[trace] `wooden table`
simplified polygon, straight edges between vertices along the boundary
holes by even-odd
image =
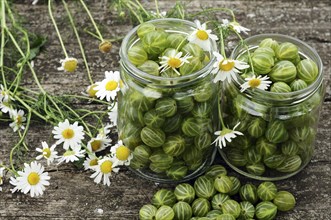
[[[331,2],[327,0],[254,0],[218,1],[208,0],[202,1],[194,0],[188,5],[189,11],[198,11],[201,3],[205,7],[228,7],[234,10],[238,20],[242,25],[251,29],[250,35],[265,33],[277,33],[289,35],[300,39],[306,42],[317,50],[323,61],[325,78],[327,85],[327,91],[319,122],[315,153],[310,163],[302,172],[291,178],[276,183],[280,189],[291,191],[297,199],[297,204],[294,210],[286,213],[279,213],[277,219],[287,220],[292,219],[317,220],[324,220],[331,219],[331,170],[330,162],[331,150],[331,93],[330,88],[331,58],[330,54],[331,42]],[[153,183],[140,178],[130,171],[125,170],[114,176],[110,187],[95,184],[89,177],[90,173],[79,170],[72,166],[47,167],[51,177],[51,185],[47,189],[44,196],[40,198],[32,198],[26,195],[19,193],[12,194],[9,190],[8,177],[0,195],[0,219],[102,219],[123,220],[138,219],[137,214],[141,206],[149,202],[153,194],[162,187],[171,188],[172,186]],[[38,5],[32,6],[30,1],[14,1],[13,6],[24,19],[25,28],[48,37],[48,41],[43,51],[35,58],[35,68],[43,86],[53,94],[78,94],[89,84],[82,64],[76,73],[70,74],[55,70],[62,56],[62,52],[53,27],[48,16],[46,1],[40,0]],[[127,23],[121,23],[109,5],[111,1],[101,0],[91,0],[87,2],[96,21],[100,26],[105,37],[113,38],[125,35],[133,26]],[[114,43],[111,54],[101,54],[98,50],[98,41],[93,40],[90,36],[83,34],[82,39],[86,49],[89,62],[95,80],[103,79],[105,70],[119,70],[119,58],[118,54],[120,43]],[[69,53],[80,58],[79,48],[71,31],[62,7],[59,1],[54,7],[55,17],[59,23],[59,27],[63,34]],[[32,123],[27,140],[31,150],[28,156],[35,157],[34,149],[40,145],[41,141],[48,140],[51,135],[52,127],[41,123]],[[7,125],[0,124],[0,160],[8,162],[9,152],[17,137]],[[70,1],[69,5],[74,11],[76,21],[80,27],[90,24],[86,15],[81,10],[77,10],[76,3]],[[176,0],[160,1],[161,10],[165,10],[174,4]],[[26,77],[23,82],[32,88],[36,87],[31,77]],[[153,4],[146,1],[142,3],[153,9]],[[244,182],[255,182],[243,177],[239,178]],[[231,174],[236,174],[228,168]],[[102,208],[103,213],[97,211]]]

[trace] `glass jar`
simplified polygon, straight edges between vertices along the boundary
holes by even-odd
[[[293,176],[304,168],[309,162],[313,155],[315,138],[321,106],[325,92],[325,87],[323,83],[323,69],[322,62],[316,51],[305,43],[299,40],[288,36],[276,34],[264,34],[251,37],[245,41],[251,54],[258,48],[260,43],[263,39],[270,38],[280,43],[289,42],[297,46],[300,59],[310,58],[317,64],[318,70],[318,75],[315,81],[313,82],[304,89],[292,92],[286,92],[279,93],[257,89],[248,89],[241,93],[241,86],[245,81],[242,76],[237,75],[236,79],[232,78],[232,82],[224,84],[223,89],[224,93],[224,97],[222,101],[222,111],[225,116],[225,121],[230,127],[240,123],[236,130],[240,131],[244,135],[236,137],[226,148],[219,150],[221,155],[228,165],[241,174],[254,179],[271,181],[284,179]],[[248,54],[245,46],[239,45],[234,50],[231,56],[234,59],[250,62],[244,57]]]
[[[218,118],[215,110],[217,93],[217,85],[212,82],[213,78],[211,72],[213,62],[215,62],[215,58],[212,52],[216,50],[216,43],[211,41],[211,50],[206,52],[206,60],[202,69],[193,73],[176,77],[169,77],[152,75],[140,70],[129,61],[128,50],[134,46],[139,45],[141,40],[137,35],[137,26],[124,39],[120,49],[121,78],[122,82],[121,89],[118,99],[118,123],[119,139],[134,152],[129,168],[139,175],[147,179],[158,182],[182,182],[196,177],[204,172],[212,163],[217,150],[212,144],[213,133],[217,128]],[[177,33],[186,37],[193,31],[194,23],[185,20],[175,19],[159,19],[146,22],[153,24],[156,28],[164,30],[168,34]]]

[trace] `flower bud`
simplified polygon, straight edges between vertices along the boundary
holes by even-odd
[[[112,43],[110,41],[106,40],[102,41],[99,45],[99,50],[103,53],[108,53],[110,52],[112,47]]]

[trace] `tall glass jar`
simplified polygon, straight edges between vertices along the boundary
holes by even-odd
[[[212,81],[211,69],[215,58],[212,52],[216,50],[216,43],[210,41],[211,46],[210,51],[205,52],[203,67],[199,70],[190,74],[173,77],[153,75],[138,69],[129,59],[128,52],[133,46],[141,44],[141,40],[137,35],[137,26],[124,39],[120,50],[121,64],[121,79],[123,83],[118,98],[118,123],[119,139],[134,152],[130,167],[134,172],[147,179],[158,182],[176,182],[186,181],[196,177],[202,173],[212,164],[216,150],[212,144],[213,133],[217,128],[218,121],[216,107],[216,85]],[[183,35],[185,40],[196,24],[185,20],[175,19],[160,19],[148,22],[169,35],[173,33]],[[186,43],[184,39],[182,47]]]
[[[271,38],[279,43],[289,42],[297,46],[300,59],[297,61],[293,61],[294,65],[298,65],[298,61],[308,58],[316,63],[318,70],[318,75],[315,81],[313,82],[304,89],[290,92],[274,92],[257,89],[254,90],[248,89],[241,93],[241,85],[245,82],[244,77],[237,75],[236,79],[232,78],[232,82],[223,85],[224,97],[222,104],[222,110],[226,116],[225,120],[228,125],[233,126],[240,122],[237,129],[244,134],[236,138],[225,148],[219,151],[220,153],[229,166],[241,174],[259,180],[279,180],[287,178],[294,175],[303,169],[309,162],[313,156],[315,136],[316,136],[319,116],[325,90],[323,82],[323,70],[322,62],[316,51],[305,43],[299,40],[288,36],[275,34],[264,34],[251,37],[245,40],[251,55],[258,48],[261,41],[267,38]],[[237,46],[232,53],[232,59],[244,60],[250,62],[247,58],[247,48],[243,46]],[[286,88],[290,88],[288,82]],[[282,73],[285,77],[285,72]]]

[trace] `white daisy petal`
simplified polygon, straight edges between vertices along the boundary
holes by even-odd
[[[237,123],[231,131],[231,129],[225,128],[224,129],[220,131],[217,131],[213,134],[217,135],[217,137],[213,143],[217,143],[215,144],[221,148],[221,149],[226,146],[226,142],[230,142],[239,135],[244,135],[240,132],[235,130],[239,125],[241,123]]]
[[[106,156],[102,159],[98,160],[98,165],[97,165],[94,170],[96,172],[89,177],[94,178],[94,182],[98,184],[103,178],[103,184],[109,186],[110,186],[110,182],[109,178],[111,177],[111,173],[114,172],[118,172],[118,170],[116,167],[118,164],[116,160],[116,159]]]
[[[112,157],[117,159],[119,165],[126,165],[126,166],[130,165],[131,160],[133,157],[133,155],[129,148],[123,145],[123,143],[120,139],[117,144],[112,147],[111,148],[110,152],[111,152]]]
[[[189,42],[196,44],[201,47],[204,51],[210,51],[212,42],[218,40],[218,37],[215,35],[210,33],[212,32],[212,31],[208,29],[207,31],[207,27],[206,23],[205,23],[201,25],[200,21],[198,20],[195,21],[196,25],[196,28],[193,28],[193,32],[187,38]]]

